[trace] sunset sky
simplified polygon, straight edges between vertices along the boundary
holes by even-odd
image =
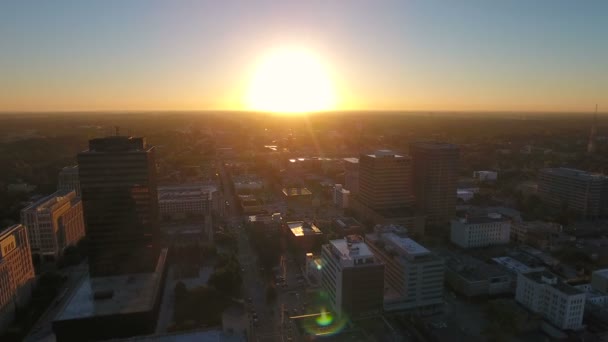
[[[324,74],[331,82],[335,97],[332,110],[397,110],[592,111],[596,103],[605,111],[608,105],[608,1],[515,0],[405,1],[340,0],[308,1],[234,1],[72,0],[1,0],[0,5],[0,111],[153,110],[248,110],[247,98],[253,77],[268,54],[279,49],[300,49],[310,52],[323,67]]]

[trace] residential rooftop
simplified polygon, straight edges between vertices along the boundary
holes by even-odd
[[[286,223],[288,227],[291,231],[294,236],[302,236],[319,235],[323,233],[314,223],[310,223],[302,221],[295,221],[293,222],[288,222]]]
[[[151,311],[160,295],[165,264],[167,249],[162,249],[155,272],[102,277],[91,277],[87,275],[78,285],[57,315],[55,320],[60,321],[90,318],[99,316],[118,315]]]

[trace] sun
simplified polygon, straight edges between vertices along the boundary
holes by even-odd
[[[336,98],[333,85],[328,72],[317,56],[305,49],[280,49],[272,52],[266,56],[256,68],[246,95],[246,104],[249,109],[257,111],[266,111],[280,113],[302,113],[331,110],[335,108]]]

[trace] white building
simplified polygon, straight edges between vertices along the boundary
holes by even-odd
[[[366,241],[372,251],[385,265],[385,283],[384,306],[385,311],[398,310],[414,310],[429,313],[435,312],[441,309],[443,305],[444,260],[413,240],[401,234],[387,230],[376,230],[380,232],[366,235]]]
[[[68,166],[63,168],[60,172],[58,178],[58,191],[69,191],[74,190],[79,198],[81,196],[79,176],[79,169],[77,164],[73,166]]]
[[[451,221],[451,241],[455,244],[463,248],[483,247],[492,245],[507,244],[510,238],[510,221],[504,218],[499,214],[492,213],[485,216],[470,217],[455,219]]]
[[[587,304],[593,304],[602,307],[608,307],[608,294],[599,291],[593,288],[591,284],[582,284],[574,286],[574,287],[584,292],[586,297]]]
[[[539,314],[552,325],[561,329],[576,330],[581,329],[582,325],[586,296],[584,292],[567,284],[561,280],[554,274],[547,271],[540,272],[520,273],[518,276],[516,294],[516,301],[535,313]]]
[[[327,294],[332,310],[339,316],[346,315],[352,318],[376,315],[382,312],[383,304],[384,274],[384,265],[378,261],[362,238],[358,236],[351,235],[341,239],[329,241],[329,244],[323,245],[321,258],[322,262],[321,276],[323,288]]]
[[[496,181],[498,177],[498,173],[495,171],[474,171],[473,174],[473,178],[481,182],[491,182]]]
[[[75,244],[85,236],[85,227],[84,223],[82,203],[74,190],[68,191],[58,191],[28,206],[21,211],[21,222],[27,228],[32,254],[43,258],[50,261],[57,260],[67,246]]]
[[[347,208],[349,207],[349,203],[350,191],[346,189],[340,184],[336,184],[334,188],[333,201],[336,206],[340,208]]]
[[[210,215],[213,201],[213,195],[215,191],[214,187],[202,185],[177,185],[175,186],[159,186],[157,190],[158,194],[159,216],[163,219],[181,219],[189,217],[202,217]]]

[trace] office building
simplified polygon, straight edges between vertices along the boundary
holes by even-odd
[[[608,207],[608,177],[604,175],[596,174],[574,169],[566,168],[546,168],[539,171],[538,194],[544,204],[556,211],[570,211],[586,218],[593,218],[605,215]]]
[[[552,325],[560,329],[567,330],[577,330],[582,328],[582,323],[586,297],[585,292],[575,288],[559,279],[556,275],[546,271],[521,273],[518,275],[516,293],[516,301],[534,313],[541,315],[544,319]]]
[[[397,231],[383,230],[378,229],[376,233],[366,235],[365,240],[372,252],[385,265],[384,276],[385,281],[384,304],[385,311],[402,310],[424,313],[433,313],[442,309],[443,303],[444,260],[404,234]]]
[[[510,237],[510,221],[499,214],[495,213],[491,213],[483,216],[477,216],[454,219],[451,224],[451,242],[463,248],[487,247],[486,246],[505,244],[509,243]]]
[[[335,205],[339,208],[340,208],[344,209],[349,207],[349,203],[350,191],[346,189],[340,184],[335,184],[334,189],[333,195],[333,199],[334,205]]]
[[[342,237],[349,235],[359,235],[364,233],[365,228],[360,222],[355,219],[351,217],[340,217],[333,220],[332,225],[334,232],[335,233]]]
[[[19,224],[0,230],[0,333],[14,320],[16,312],[28,304],[35,278],[29,243],[25,226]]]
[[[302,221],[285,222],[284,226],[287,234],[287,241],[289,244],[296,252],[298,259],[303,260],[307,252],[318,252],[324,240],[324,234],[314,223]]]
[[[70,294],[65,303],[58,311],[52,325],[52,329],[58,342],[73,342],[106,340],[154,333],[156,327],[161,300],[165,282],[167,249],[161,249],[151,272],[126,274],[106,276],[85,276]]]
[[[84,223],[82,203],[79,197],[77,197],[75,190],[60,190],[49,196],[45,197],[23,209],[21,212],[21,223],[27,227],[32,254],[42,260],[49,261],[55,261],[61,256],[65,248],[70,245],[74,245],[85,236],[85,227]]]
[[[344,316],[355,318],[376,315],[382,313],[383,303],[384,275],[384,265],[376,259],[374,255],[361,237],[352,235],[339,240],[330,240],[328,244],[323,245],[321,254],[322,264],[321,276],[323,289],[327,295],[332,311],[339,316]]]
[[[58,191],[70,191],[72,190],[76,192],[76,196],[80,197],[81,195],[80,185],[79,178],[79,169],[77,164],[72,166],[68,166],[63,168],[60,172],[58,178]]]
[[[441,225],[448,224],[455,214],[455,208],[456,204],[459,157],[459,149],[457,145],[447,143],[433,142],[417,142],[411,144],[409,153],[412,159],[413,167],[413,183],[417,206],[426,217],[426,225]]]
[[[354,195],[358,193],[359,189],[359,158],[343,158],[344,172],[344,178],[345,182],[343,187],[351,192],[350,193]]]
[[[414,202],[412,187],[412,170],[411,159],[407,156],[399,155],[389,150],[378,150],[374,154],[362,155],[359,160],[360,179],[359,180],[359,199],[362,204],[374,210],[394,209],[411,207]]]
[[[159,214],[161,219],[168,220],[203,217],[210,215],[212,210],[213,195],[215,188],[202,185],[191,185],[158,186],[158,198]]]
[[[90,272],[92,276],[113,275],[128,273],[149,272],[153,270],[158,258],[159,245],[158,204],[154,147],[147,145],[144,138],[138,138],[122,136],[113,136],[90,140],[88,150],[78,154],[79,174],[87,235],[90,249],[89,258]]]

